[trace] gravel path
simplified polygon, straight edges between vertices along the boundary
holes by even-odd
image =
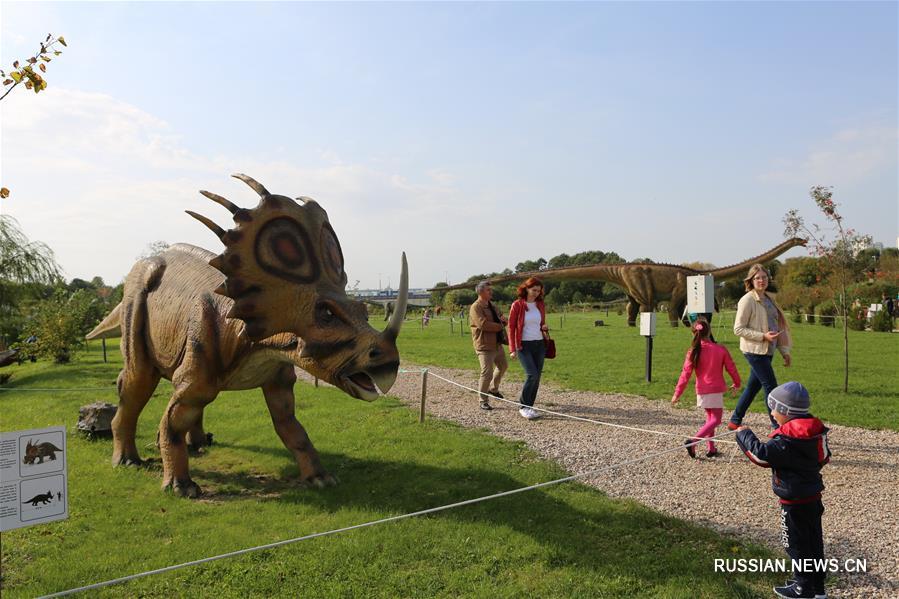
[[[430,416],[457,422],[464,426],[485,429],[499,436],[524,442],[542,456],[556,461],[575,474],[675,446],[698,429],[705,416],[699,409],[674,409],[665,401],[649,401],[643,397],[564,390],[543,383],[536,406],[563,413],[621,425],[668,432],[678,436],[663,436],[577,421],[551,414],[533,422],[521,418],[512,404],[493,401],[493,411],[479,409],[476,395],[429,375],[426,410]],[[842,563],[847,559],[867,559],[867,574],[840,573],[841,580],[828,585],[829,597],[899,597],[899,433],[830,425],[829,441],[834,458],[823,471],[826,485],[823,522],[826,555]],[[699,459],[692,460],[683,452],[609,471],[583,481],[614,497],[629,497],[666,514],[689,520],[723,533],[759,542],[784,555],[780,546],[779,509],[770,487],[770,471],[751,465],[734,444],[720,443],[721,458],[705,459],[705,444],[697,446]],[[421,376],[417,373],[401,373],[389,394],[419,409]],[[477,375],[472,371],[429,367],[429,371],[469,387],[477,387]],[[766,430],[767,417],[751,412],[745,421],[759,433]],[[502,391],[507,398],[515,400],[522,384],[517,381],[504,381]],[[403,370],[419,370],[418,365],[403,363]],[[693,397],[687,392],[680,403],[689,405]]]

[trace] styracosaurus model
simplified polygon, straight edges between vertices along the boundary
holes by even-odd
[[[768,262],[794,247],[806,245],[807,240],[800,238],[792,238],[762,254],[736,264],[706,272],[683,266],[660,263],[626,263],[563,267],[494,277],[489,279],[493,284],[514,280],[522,280],[534,276],[546,281],[579,280],[601,280],[621,287],[628,296],[627,312],[628,324],[634,327],[638,311],[654,311],[661,301],[669,300],[668,318],[672,326],[676,326],[687,302],[687,277],[703,274],[712,274],[716,281],[724,281],[744,275],[752,264]],[[429,290],[447,291],[472,287],[471,282]]]
[[[113,423],[113,465],[141,464],[135,438],[138,418],[162,377],[172,381],[175,390],[161,419],[158,438],[163,467],[163,487],[183,496],[197,497],[201,489],[189,476],[188,448],[206,444],[202,422],[203,410],[222,391],[261,387],[277,434],[296,459],[302,483],[321,487],[337,482],[322,466],[317,452],[295,414],[294,386],[296,365],[357,398],[372,401],[392,387],[398,372],[399,356],[396,344],[407,302],[408,274],[404,253],[396,313],[382,333],[369,326],[364,305],[347,297],[342,250],[325,212],[314,200],[270,194],[261,184],[244,175],[235,175],[260,195],[259,205],[252,209],[240,208],[221,196],[201,190],[202,194],[230,210],[237,227],[226,231],[204,216],[187,211],[214,232],[226,248],[218,255],[187,244],[176,244],[161,254],[139,261],[126,278],[122,302],[89,334],[88,338],[120,336],[124,365],[117,381],[120,402]]]

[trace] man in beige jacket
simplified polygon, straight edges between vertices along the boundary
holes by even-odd
[[[488,400],[489,394],[503,399],[499,391],[500,382],[508,367],[508,363],[502,344],[507,343],[505,330],[506,320],[496,309],[491,301],[493,290],[490,281],[482,281],[475,286],[478,298],[469,308],[469,318],[473,344],[479,360],[480,368],[479,388],[481,409],[492,410]]]

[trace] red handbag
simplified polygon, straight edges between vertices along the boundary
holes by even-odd
[[[543,334],[544,338],[545,350],[545,359],[554,359],[556,356],[556,345],[554,340],[549,336],[548,332],[544,331]]]

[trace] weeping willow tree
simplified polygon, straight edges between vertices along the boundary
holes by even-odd
[[[17,328],[16,323],[20,322],[19,301],[33,294],[40,288],[60,282],[62,278],[52,250],[44,242],[30,241],[21,230],[17,221],[9,215],[0,215],[0,324],[0,335],[16,338]]]

